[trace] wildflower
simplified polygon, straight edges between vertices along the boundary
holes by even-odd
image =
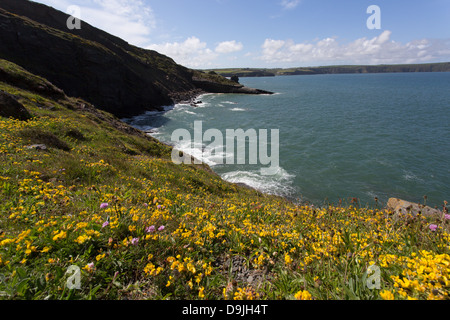
[[[291,257],[287,254],[285,254],[285,263],[288,265],[292,263],[293,261]]]
[[[446,220],[450,220],[450,214],[445,214],[444,217]]]
[[[144,271],[146,274],[150,274],[155,270],[155,266],[154,264],[150,262],[151,263],[148,263],[144,269]]]
[[[134,238],[131,240],[131,244],[133,245],[137,245],[139,241],[139,238]]]
[[[158,229],[158,231],[161,231],[165,229],[165,227],[164,226],[160,226]]]
[[[82,244],[87,241],[91,239],[93,237],[86,235],[81,235],[74,241],[80,244]]]
[[[108,223],[110,222],[106,221],[102,224],[102,228],[104,228],[108,226],[110,224]]]
[[[92,262],[90,263],[89,263],[84,267],[82,268],[85,270],[89,272],[93,272],[95,268],[94,263]]]
[[[67,233],[64,231],[62,231],[58,233],[53,237],[53,241],[57,241],[57,240],[66,238]]]
[[[96,256],[96,260],[99,261],[105,257],[105,254],[100,254]]]
[[[156,229],[154,225],[148,227],[144,230],[148,233],[156,232],[155,231]]]
[[[298,300],[312,300],[312,296],[311,295],[308,291],[304,290],[303,291],[299,291],[293,296]]]
[[[390,291],[384,290],[380,292],[380,295],[383,300],[394,300],[394,296]]]
[[[108,207],[110,205],[107,203],[101,203],[100,208],[103,209]]]
[[[202,286],[199,290],[199,298],[204,298],[205,297],[204,292],[204,287]]]
[[[431,231],[436,231],[436,230],[438,226],[435,224],[431,224],[430,223],[429,228]]]

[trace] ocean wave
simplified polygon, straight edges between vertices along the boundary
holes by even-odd
[[[423,182],[423,179],[422,179],[418,177],[413,173],[409,171],[405,170],[402,171],[404,172],[403,179],[409,181],[414,181]]]
[[[176,149],[199,160],[208,165],[213,166],[219,164],[213,160],[215,156],[205,156],[205,154],[208,155],[210,154],[204,152],[206,147],[205,145],[196,143],[191,141],[184,141],[182,142],[177,144],[173,147]]]
[[[229,110],[233,111],[247,111],[245,109],[241,108],[233,108]]]
[[[294,193],[294,189],[292,183],[295,176],[290,174],[280,167],[278,167],[275,175],[269,176],[261,175],[259,170],[245,171],[241,170],[225,173],[221,177],[226,181],[234,183],[242,183],[247,185],[261,192],[281,196],[288,196]]]

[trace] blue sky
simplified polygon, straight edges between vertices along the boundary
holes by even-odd
[[[130,43],[141,47],[155,50],[171,57],[177,62],[188,67],[197,68],[242,67],[291,67],[348,64],[421,63],[450,61],[450,0],[444,0],[270,0],[33,0],[66,12],[73,5],[78,6],[80,18],[92,25],[122,38]],[[381,29],[369,29],[366,22],[372,14],[366,12],[370,5],[377,5],[380,9]]]

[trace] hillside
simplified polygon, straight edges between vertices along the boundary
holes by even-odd
[[[341,74],[364,73],[388,73],[411,72],[450,72],[450,62],[446,62],[444,63],[410,64],[390,65],[341,65],[333,66],[311,67],[285,68],[271,68],[267,69],[249,68],[235,68],[223,69],[205,70],[205,72],[209,72],[213,71],[218,74],[227,77],[235,76],[242,77],[257,77],[272,76],[295,75],[306,75],[329,74]]]
[[[79,98],[70,97],[49,81],[11,62],[0,59],[0,277],[0,299],[72,300],[76,299],[235,300],[255,299],[274,300],[297,299],[303,300],[388,299],[448,299],[450,290],[450,216],[416,214],[376,208],[360,208],[356,200],[341,206],[318,208],[304,204],[296,205],[282,198],[267,195],[223,181],[205,165],[176,165],[170,160],[171,148],[120,121],[112,115]],[[367,273],[371,265],[379,266],[379,281],[372,282]],[[177,315],[178,311],[170,307],[164,313]]]
[[[188,100],[201,92],[261,93],[256,90],[251,90],[220,76],[215,76],[189,69],[177,64],[171,59],[154,51],[141,49],[103,31],[82,22],[81,29],[69,30],[66,25],[68,15],[45,5],[25,0],[1,0],[0,5],[0,57],[15,63],[47,79],[60,88],[69,96],[80,97],[101,109],[120,117],[126,117],[143,113],[147,110],[154,110],[184,100]]]

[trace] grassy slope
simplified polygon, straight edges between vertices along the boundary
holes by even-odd
[[[396,218],[390,212],[360,208],[354,206],[321,208],[294,205],[278,197],[267,196],[224,182],[205,166],[184,165],[178,166],[170,161],[170,148],[125,125],[107,113],[92,108],[84,101],[72,98],[52,99],[0,81],[0,89],[16,95],[18,99],[35,117],[25,122],[0,117],[0,297],[7,299],[120,299],[125,297],[133,299],[366,299],[395,298],[448,299],[450,271],[449,220],[405,217]],[[381,267],[381,290],[371,290],[366,286],[365,272],[371,263]],[[81,268],[81,285],[79,290],[69,290],[67,270],[72,264]],[[0,59],[0,68],[32,81],[42,81],[14,65]],[[49,150],[42,151],[25,148],[33,143],[45,143]],[[242,270],[235,272],[229,268],[234,264]],[[434,232],[429,229],[431,222],[438,226]]]

